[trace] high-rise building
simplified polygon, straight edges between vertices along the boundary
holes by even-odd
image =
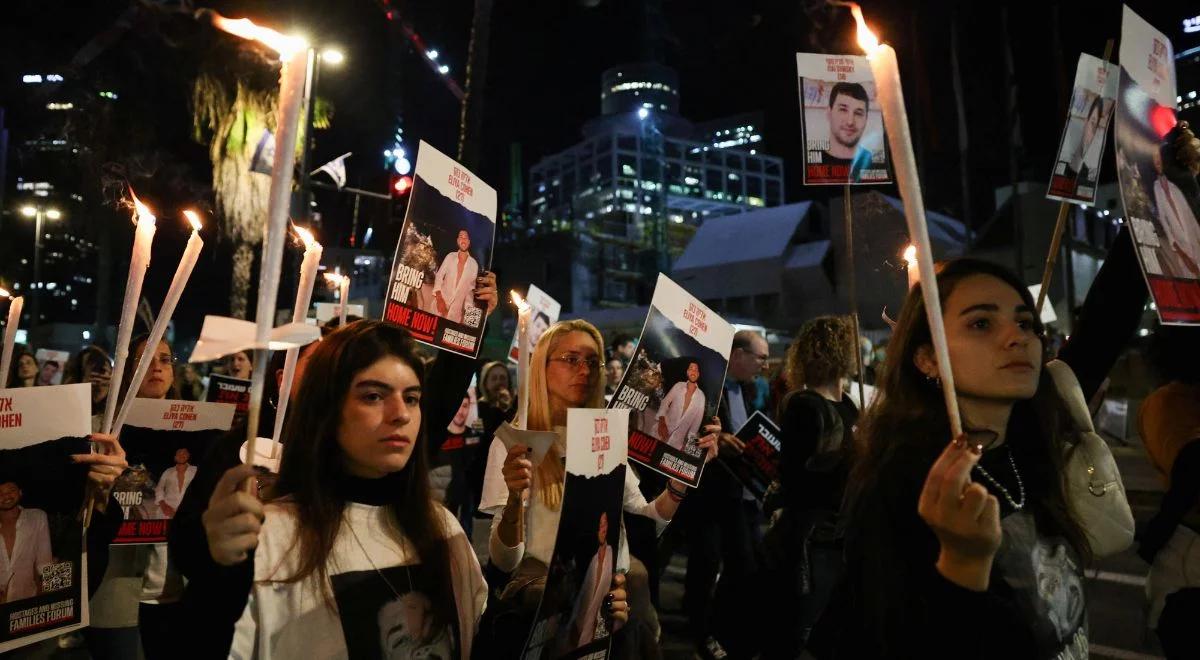
[[[601,115],[584,124],[582,142],[542,159],[531,170],[529,181],[529,212],[523,231],[527,237],[560,233],[573,252],[569,298],[560,300],[573,311],[646,304],[652,291],[655,271],[667,271],[704,219],[784,203],[783,159],[759,153],[756,145],[762,140],[762,120],[753,114],[697,124],[678,116],[679,90],[676,73],[664,65],[644,63],[615,67],[602,74]]]

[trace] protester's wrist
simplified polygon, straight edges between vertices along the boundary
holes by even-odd
[[[936,565],[938,572],[949,581],[961,587],[975,591],[984,591],[988,590],[993,557],[967,557],[948,552],[944,547],[939,554]]]
[[[681,502],[687,494],[687,487],[674,479],[670,479],[666,485],[666,493],[670,499],[676,502]],[[676,488],[675,483],[680,483],[680,487]]]

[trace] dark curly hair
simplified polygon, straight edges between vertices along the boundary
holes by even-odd
[[[849,318],[842,316],[821,316],[804,322],[787,352],[785,369],[789,388],[795,390],[810,386],[821,385],[852,374],[855,367],[855,351],[859,348]]]

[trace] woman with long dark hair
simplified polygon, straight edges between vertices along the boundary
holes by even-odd
[[[254,574],[250,597],[234,635],[231,657],[360,657],[368,653],[386,656],[393,649],[380,647],[383,639],[423,653],[421,644],[453,649],[454,656],[468,658],[476,624],[487,596],[478,562],[457,521],[430,495],[421,402],[422,396],[451,396],[448,392],[423,393],[424,369],[412,338],[399,327],[376,321],[360,321],[328,335],[312,352],[304,377],[295,393],[283,433],[283,452],[278,479],[262,503],[241,487],[255,472],[245,465],[228,471],[219,482],[203,518],[212,557],[223,566],[241,566],[246,580]],[[389,626],[411,627],[408,622],[383,615],[404,612],[408,601],[429,602],[429,612],[422,615],[422,635],[389,635]]]
[[[18,345],[14,347],[7,388],[30,387],[35,386],[39,370],[38,364],[32,352],[26,346]]]
[[[112,362],[108,353],[98,346],[90,345],[70,358],[64,370],[63,384],[90,383],[93,421],[93,431],[98,430],[109,392],[109,387],[112,371]]]
[[[1028,290],[1015,275],[1001,266],[969,258],[950,262],[937,275],[950,357],[965,434],[952,440],[940,385],[941,376],[919,287],[910,291],[890,341],[877,399],[860,427],[849,487],[845,579],[810,640],[809,651],[820,657],[1086,658],[1088,650],[1083,570],[1093,553],[1082,519],[1067,497],[1067,481],[1086,477],[1066,472],[1068,452],[1081,435],[1072,427],[1070,402],[1094,392],[1139,322],[1146,295],[1128,236],[1121,232],[1095,282],[1072,339],[1058,356],[1070,369],[1044,368],[1043,328]]]

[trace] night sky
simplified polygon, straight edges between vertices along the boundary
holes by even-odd
[[[787,201],[820,198],[838,191],[800,186],[800,140],[794,52],[858,53],[848,12],[819,1],[663,0],[661,17],[647,32],[640,2],[633,0],[494,0],[479,175],[498,189],[502,207],[510,192],[510,145],[521,144],[524,172],[540,158],[577,142],[583,121],[599,113],[600,72],[613,65],[650,58],[677,68],[681,78],[681,115],[699,121],[753,110],[765,114],[765,142],[759,150],[785,158]],[[993,188],[1010,182],[1005,109],[1004,52],[1001,7],[1007,6],[1020,109],[1023,178],[1046,182],[1059,137],[1079,51],[1101,56],[1106,38],[1119,38],[1120,2],[867,2],[863,13],[882,38],[897,48],[929,208],[963,218],[957,126],[950,67],[950,16],[957,6],[969,133],[972,225],[980,226],[992,212]],[[114,121],[147,156],[126,160],[123,172],[141,183],[165,217],[182,204],[211,198],[206,149],[191,140],[190,81],[206,56],[222,52],[221,36],[177,12],[177,4],[130,13],[130,2],[75,3],[23,0],[5,3],[0,91],[14,148],[39,126],[45,113],[30,111],[30,89],[19,82],[24,72],[63,70],[84,44],[109,31],[123,14],[132,16],[133,30],[117,30],[79,77],[122,95],[110,112],[136,117],[131,126]],[[350,150],[349,185],[384,191],[389,180],[381,156],[400,117],[411,154],[421,138],[452,156],[457,150],[459,105],[419,53],[414,53],[384,12],[404,17],[451,68],[451,75],[463,85],[473,0],[355,0],[323,1],[200,2],[230,16],[246,16],[345,50],[347,63],[323,70],[318,92],[334,104],[332,128],[319,132],[312,167]],[[177,316],[183,332],[194,334],[204,313],[222,313],[229,274],[229,245],[214,238],[194,278],[207,282],[203,290],[189,291]],[[353,201],[348,196],[318,191],[325,245],[347,245]],[[390,255],[394,246],[379,241],[398,232],[385,203],[364,200],[360,209],[359,239],[369,223],[377,227],[373,247]],[[1174,40],[1185,12],[1169,3],[1141,0],[1129,5]],[[156,306],[175,267],[174,257],[154,261],[146,294]],[[161,222],[156,251],[178,255],[187,236],[183,228]],[[10,199],[22,160],[10,148],[6,201]],[[111,209],[86,219],[92,233],[119,218]],[[128,225],[117,224],[113,239],[118,255],[128,247]],[[118,256],[112,296],[118,298],[124,278],[124,258]],[[1110,148],[1101,180],[1114,179]],[[10,217],[0,231],[21,236]],[[92,191],[113,200],[114,189]]]

